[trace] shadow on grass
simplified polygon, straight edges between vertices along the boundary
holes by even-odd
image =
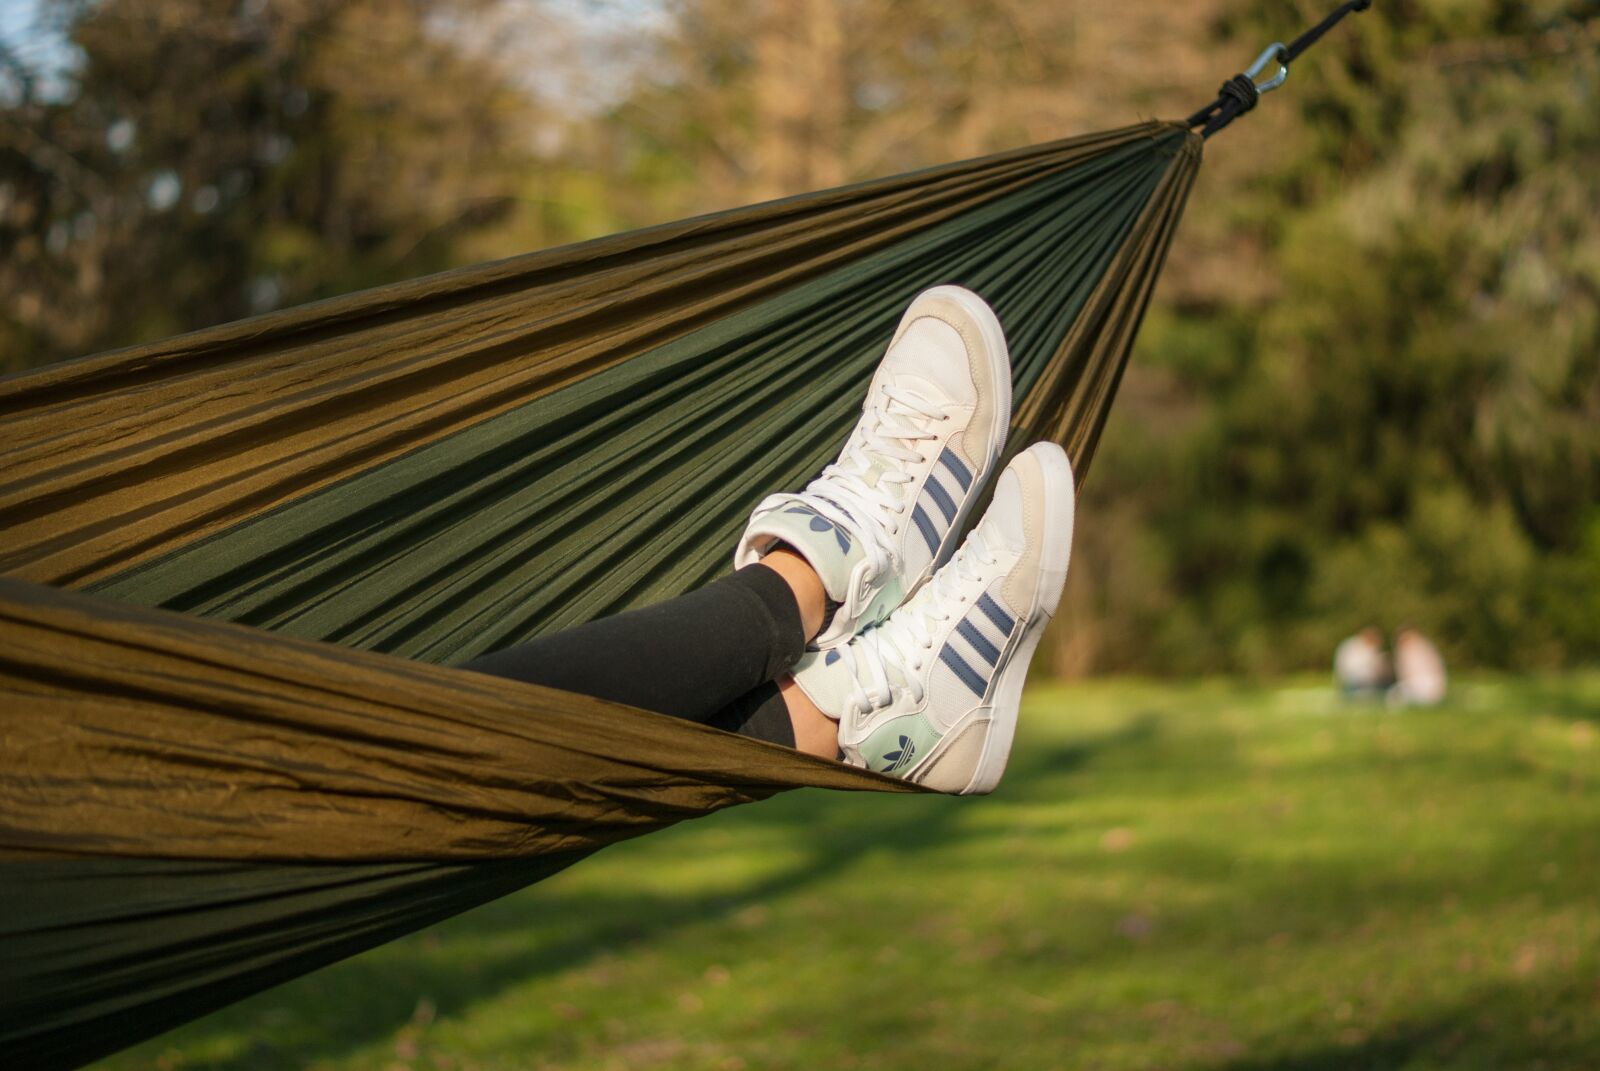
[[[1581,1007],[1594,982],[1586,972],[1533,979],[1524,987],[1488,986],[1444,1010],[1386,1025],[1374,1033],[1289,1054],[1235,1059],[1222,1063],[1192,1066],[1191,1071],[1403,1071],[1426,1068],[1449,1068],[1464,1071],[1508,1071],[1534,1069],[1582,1071],[1594,1067],[1594,1053],[1571,1039],[1576,1034],[1547,1009]]]
[[[744,911],[838,881],[867,856],[907,861],[952,847],[985,850],[984,839],[1007,827],[1006,809],[1029,814],[1029,842],[1009,865],[1043,875],[1060,866],[1082,874],[1134,872],[1183,885],[1189,896],[1150,913],[1148,932],[1123,932],[1130,905],[1122,893],[1080,891],[1073,900],[1072,925],[1048,930],[1041,944],[1028,932],[1037,922],[994,926],[1010,965],[1027,968],[1059,963],[1091,976],[1102,966],[1146,957],[1156,966],[1176,951],[1194,961],[1283,940],[1318,948],[1368,926],[1392,935],[1401,949],[1411,919],[1424,920],[1446,901],[1470,911],[1535,896],[1548,907],[1591,902],[1595,871],[1584,848],[1599,832],[1586,811],[1555,827],[1542,811],[1505,819],[1490,842],[1467,854],[1425,851],[1413,862],[1372,853],[1303,852],[1289,860],[1222,837],[1145,843],[1108,855],[1091,836],[1065,848],[1053,836],[1084,820],[1073,808],[1047,809],[1091,784],[1116,786],[1128,776],[1148,790],[1147,768],[1176,766],[1184,782],[1195,776],[1238,777],[1215,752],[1228,741],[1171,735],[1177,722],[1156,708],[1089,739],[1023,741],[1001,793],[985,801],[796,792],[621,847],[640,886],[557,883],[491,903],[444,924],[434,936],[411,937],[375,954],[346,961],[218,1014],[170,1039],[179,1052],[213,1051],[245,1035],[254,1043],[225,1061],[204,1064],[230,1071],[299,1067],[339,1059],[396,1034],[425,995],[439,1015],[455,1017],[531,979],[555,976],[662,942],[681,929],[740,917]],[[1457,1007],[1389,1009],[1365,1032],[1328,1025],[1267,1053],[1220,1062],[1185,1063],[1189,1071],[1297,1071],[1586,1067],[1580,1059],[1542,1060],[1535,1054],[1551,1040],[1593,1036],[1577,1026],[1540,1027],[1545,1007],[1591,1008],[1592,973],[1576,991],[1531,976],[1525,986],[1482,991]],[[681,892],[647,879],[704,857],[708,876],[746,873],[776,847],[757,877],[710,891],[696,880]],[[560,1048],[559,1026],[530,1027],[529,1049]],[[768,937],[758,928],[747,938],[719,930],[745,954]],[[719,869],[718,851],[746,859]],[[1550,859],[1564,860],[1560,873],[1542,871]],[[1040,816],[1052,824],[1050,837],[1038,836]],[[878,1039],[892,1045],[893,1025]]]
[[[441,931],[450,941],[510,945],[475,957],[470,963],[445,963],[414,936],[380,955],[353,958],[222,1011],[167,1040],[187,1048],[205,1046],[208,1037],[256,1031],[251,1044],[230,1058],[206,1063],[218,1071],[302,1067],[309,1059],[335,1059],[392,1033],[410,1019],[423,992],[441,1014],[455,1015],[517,983],[578,968],[606,953],[662,938],[677,928],[728,917],[829,880],[869,852],[912,856],[936,847],[948,847],[973,834],[959,828],[960,816],[975,802],[944,797],[864,797],[794,793],[718,816],[713,820],[745,832],[756,829],[775,839],[795,838],[806,844],[802,859],[733,891],[676,896],[608,891],[601,896],[548,891],[518,893],[442,924]],[[1140,744],[1155,733],[1155,718],[1142,716],[1119,730],[1089,742],[1033,751],[1016,765],[1006,798],[1016,803],[1059,790],[1060,782],[1105,751]],[[286,1012],[299,1019],[296,1030],[283,1023],[275,1038],[261,1036],[262,1025]]]
[[[1520,706],[1554,717],[1595,722],[1600,722],[1600,676],[1591,677],[1588,688],[1565,681],[1559,681],[1535,677],[1521,690],[1522,696]]]

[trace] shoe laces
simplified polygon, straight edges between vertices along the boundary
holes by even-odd
[[[913,703],[920,703],[925,695],[922,668],[932,658],[938,629],[973,600],[968,593],[975,584],[983,584],[999,557],[987,544],[981,525],[969,535],[957,554],[914,596],[879,626],[867,630],[840,649],[844,666],[854,680],[847,700],[854,715],[863,716],[894,703],[898,690],[909,691]]]
[[[861,537],[872,579],[897,566],[899,557],[894,544],[911,504],[908,488],[917,478],[901,464],[925,461],[917,443],[938,438],[934,425],[949,419],[944,407],[899,384],[890,383],[875,391],[863,417],[840,457],[805,487],[806,503],[831,522]]]

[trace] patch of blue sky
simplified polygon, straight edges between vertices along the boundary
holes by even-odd
[[[0,105],[20,103],[25,80],[31,83],[31,95],[42,100],[59,99],[71,92],[74,72],[82,57],[65,30],[63,5],[52,5],[43,0],[5,0],[0,5],[0,53],[6,62],[0,64]]]

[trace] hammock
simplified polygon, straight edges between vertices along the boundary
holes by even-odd
[[[1009,448],[1053,438],[1086,470],[1201,157],[1201,138],[1244,109],[1244,91],[1220,98],[1186,125],[1154,122],[635,232],[352,295],[0,380],[0,1049],[12,1067],[76,1066],[265,988],[545,878],[606,845],[795,787],[914,792],[906,783],[656,714],[449,667],[489,650],[683,592],[723,571],[747,509],[767,491],[802,486],[837,449],[902,308],[929,284],[960,282],[990,299],[1010,340],[1016,400]]]

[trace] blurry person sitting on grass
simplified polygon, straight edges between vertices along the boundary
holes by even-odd
[[[1445,666],[1438,648],[1425,636],[1413,628],[1400,628],[1395,636],[1395,659],[1396,681],[1387,694],[1389,703],[1396,706],[1430,706],[1438,704],[1444,699],[1447,685]]]
[[[1378,628],[1370,626],[1344,640],[1337,646],[1334,657],[1334,675],[1340,691],[1348,698],[1376,698],[1382,695],[1393,681],[1389,660],[1383,648],[1383,637]]]

